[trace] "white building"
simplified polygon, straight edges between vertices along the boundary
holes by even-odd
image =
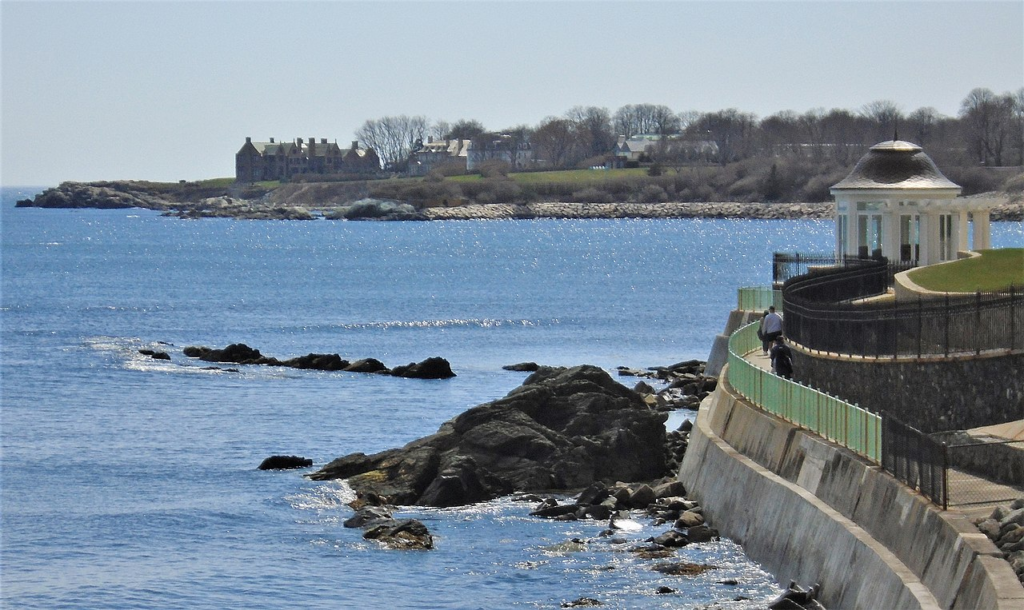
[[[920,266],[957,259],[957,252],[990,248],[990,211],[999,201],[986,198],[959,198],[961,187],[947,179],[918,145],[895,139],[874,145],[859,161],[849,175],[829,189],[836,202],[836,232],[835,251],[838,257],[885,257],[892,261],[917,261]],[[969,220],[973,220],[973,240],[968,244]]]

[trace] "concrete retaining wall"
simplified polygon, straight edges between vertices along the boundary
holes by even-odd
[[[1024,590],[995,546],[962,515],[938,510],[878,468],[847,451],[749,405],[731,394],[723,383],[702,405],[679,476],[691,495],[700,501],[710,522],[724,534],[742,544],[748,555],[776,574],[781,584],[794,580],[803,585],[821,582],[821,600],[831,610],[846,608],[1008,609],[1024,607]]]

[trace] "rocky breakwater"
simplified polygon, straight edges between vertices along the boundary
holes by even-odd
[[[436,433],[398,448],[371,455],[355,453],[336,459],[308,477],[316,480],[347,479],[350,486],[360,494],[374,494],[392,504],[452,507],[489,500],[517,491],[565,490],[580,489],[599,481],[649,481],[667,475],[665,415],[651,410],[636,393],[616,382],[601,368],[586,365],[570,368],[542,367],[504,398],[472,408],[442,425]]]
[[[618,218],[743,218],[766,219],[828,219],[834,216],[834,203],[791,203],[783,204],[720,202],[694,203],[573,203],[549,202],[545,203],[511,204],[474,204],[452,207],[436,207],[422,209],[422,215],[429,220],[510,219],[556,218],[561,219]]]

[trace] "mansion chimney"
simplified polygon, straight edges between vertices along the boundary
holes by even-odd
[[[351,149],[354,150],[358,150],[358,141],[352,141]]]

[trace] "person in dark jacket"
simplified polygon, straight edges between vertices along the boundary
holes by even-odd
[[[791,379],[793,374],[792,351],[785,343],[783,336],[777,336],[770,353],[772,368],[773,372],[779,376],[787,379]]]

